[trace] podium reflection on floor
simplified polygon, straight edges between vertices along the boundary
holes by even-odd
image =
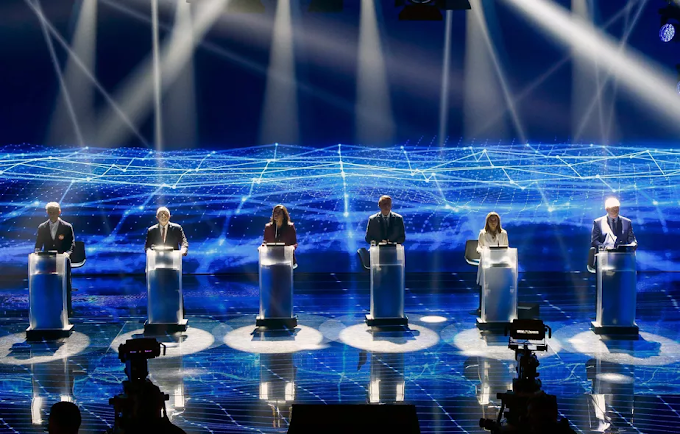
[[[608,432],[621,428],[625,428],[633,424],[635,400],[634,367],[594,359],[590,359],[586,364],[587,377],[592,383],[589,406],[590,424],[591,429],[597,432]]]
[[[32,389],[31,406],[31,421],[33,425],[42,425],[46,427],[50,408],[54,403],[62,401],[74,402],[74,388],[76,376],[87,376],[86,367],[76,363],[68,358],[48,362],[31,364],[31,385]],[[45,355],[46,351],[42,349],[30,350],[31,357],[39,357]]]
[[[296,387],[295,382],[297,369],[294,363],[294,353],[283,353],[281,354],[260,354],[260,376],[259,399],[263,401],[271,408],[272,414],[272,426],[275,428],[280,428],[284,419],[289,418],[293,403],[296,397]],[[288,426],[284,422],[283,427]]]
[[[475,383],[475,393],[478,402],[481,407],[481,418],[496,418],[498,411],[497,404],[501,403],[497,398],[497,393],[505,393],[512,388],[512,381],[515,376],[515,362],[504,363],[498,360],[482,357],[470,357],[464,361],[464,374],[467,379]]]
[[[404,372],[405,370],[404,353],[371,353],[370,378],[368,397],[369,403],[393,403],[404,402],[405,398],[405,377]]]
[[[186,403],[184,381],[184,362],[181,347],[187,336],[176,334],[163,339],[159,337],[156,339],[167,345],[177,345],[177,351],[171,348],[172,356],[162,355],[148,361],[149,379],[164,393],[169,394],[169,400],[165,402],[167,415],[170,420],[184,412]]]

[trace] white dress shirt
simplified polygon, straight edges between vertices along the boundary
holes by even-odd
[[[165,226],[159,224],[160,229],[163,242],[163,244],[165,244],[167,236],[168,226],[170,226],[166,224]]]
[[[52,240],[55,240],[56,238],[60,220],[62,219],[58,218],[56,222],[49,221],[49,226]]]

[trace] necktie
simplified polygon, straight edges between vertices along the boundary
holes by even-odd
[[[167,227],[163,227],[161,231],[162,232],[162,236],[163,244],[165,244],[166,239],[166,235]]]

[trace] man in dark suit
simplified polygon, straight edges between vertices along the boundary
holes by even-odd
[[[61,212],[60,205],[55,202],[51,202],[46,205],[46,209],[49,219],[45,222],[39,225],[35,245],[35,252],[48,251],[56,251],[59,253],[64,254],[69,258],[75,247],[75,240],[73,226],[60,218]],[[68,314],[70,317],[73,313],[71,295],[72,290],[71,283],[71,269],[70,260],[67,260],[67,294]]]
[[[622,244],[628,244],[637,245],[637,241],[634,234],[631,220],[619,215],[620,203],[616,198],[608,198],[605,203],[605,208],[607,215],[594,220],[591,234],[591,246],[599,250],[603,247],[606,248],[615,248]]]
[[[155,246],[165,246],[172,247],[173,250],[180,250],[185,257],[188,252],[188,242],[181,226],[170,222],[170,213],[168,208],[162,207],[157,209],[156,217],[159,223],[150,227],[147,232],[145,246],[145,251]]]
[[[392,200],[390,196],[384,195],[380,197],[378,204],[381,211],[378,213],[369,217],[365,238],[366,242],[370,243],[375,241],[377,243],[386,242],[402,244],[405,240],[405,230],[403,218],[402,216],[391,211],[392,207]]]

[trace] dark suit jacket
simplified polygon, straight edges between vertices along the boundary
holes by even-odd
[[[49,224],[49,220],[39,225],[36,238],[35,249],[46,251],[55,250],[61,253],[67,253],[70,255],[75,247],[75,242],[74,231],[72,225],[60,219],[58,221],[59,225],[56,234],[56,238],[52,240]]]
[[[163,245],[172,247],[175,250],[180,250],[182,247],[188,250],[188,242],[181,226],[180,225],[169,222],[166,237],[165,244],[163,241],[159,224],[154,225],[149,228],[147,232],[145,246],[145,250],[150,249],[152,245]]]
[[[620,228],[611,228],[613,233],[617,238],[616,244],[636,244],[637,241],[633,231],[631,220],[621,216],[619,216],[621,223]],[[599,246],[603,244],[606,238],[606,233],[603,233],[601,229],[601,222],[604,218],[605,222],[608,216],[603,216],[593,221],[593,227],[591,233],[591,247],[599,248]]]
[[[405,240],[405,229],[402,215],[392,212],[390,212],[388,229],[386,228],[380,212],[369,217],[365,238],[366,242],[370,243],[372,241],[379,242],[383,240],[387,240],[394,243],[402,244]]]

